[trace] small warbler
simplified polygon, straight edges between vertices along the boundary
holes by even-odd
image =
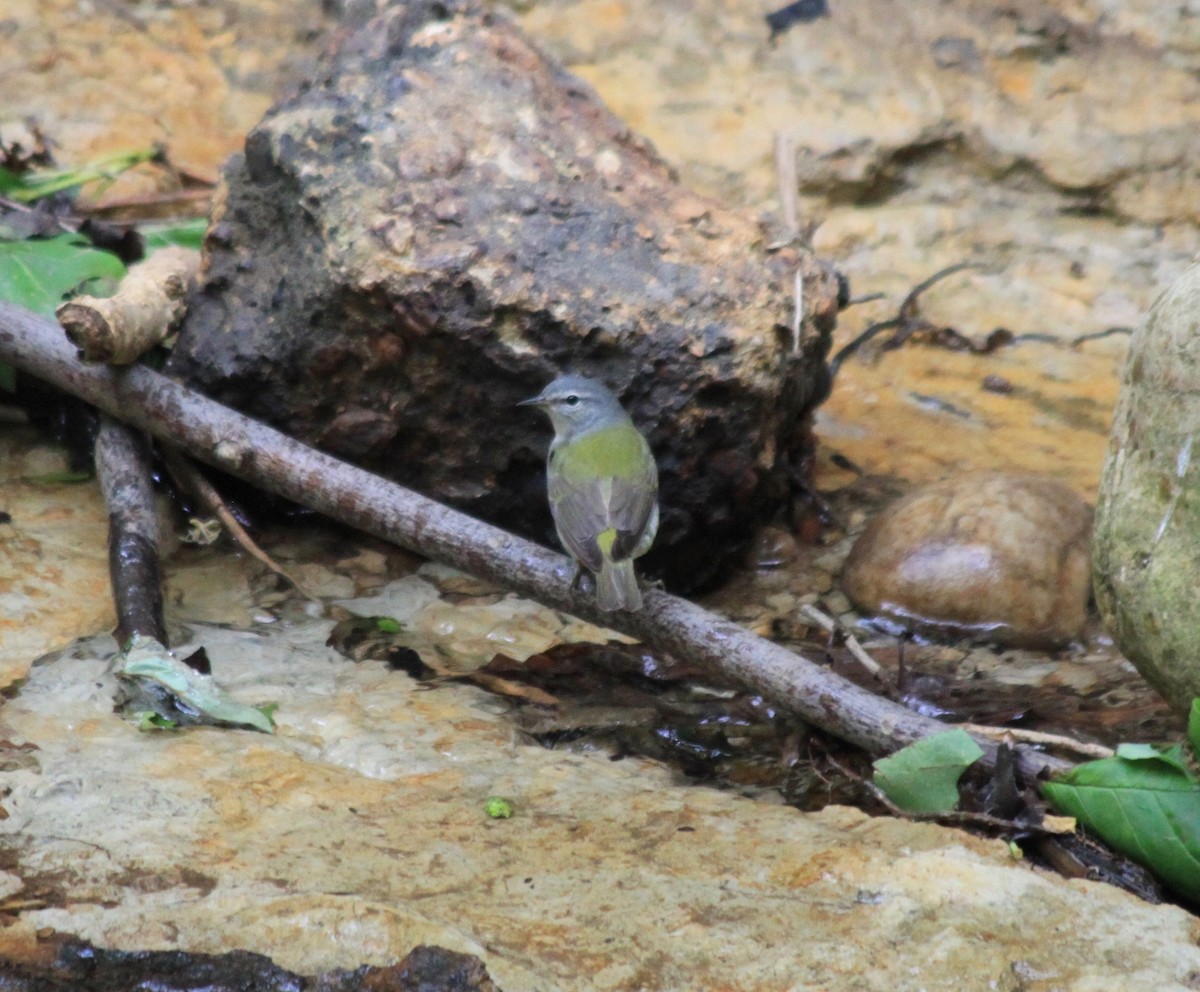
[[[520,404],[539,407],[548,414],[555,431],[547,463],[547,483],[549,502],[559,539],[578,564],[595,574],[597,604],[601,610],[640,609],[643,603],[632,561],[650,549],[658,527],[657,468],[648,444],[614,395],[599,382],[580,375],[564,375],[551,382],[539,395]]]

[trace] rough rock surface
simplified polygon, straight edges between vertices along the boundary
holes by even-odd
[[[774,6],[698,0],[639,3],[628,0],[514,0],[526,29],[593,85],[612,108],[677,166],[685,183],[766,213],[779,211],[772,141],[779,132],[794,138],[803,186],[801,213],[817,227],[813,247],[849,277],[854,297],[882,291],[883,299],[850,307],[839,316],[836,347],[896,312],[909,289],[946,266],[970,260],[982,268],[960,272],[921,296],[922,315],[979,341],[997,327],[1063,341],[1116,326],[1133,327],[1157,295],[1200,254],[1200,233],[1195,222],[1200,103],[1188,98],[1200,78],[1200,47],[1194,8],[1151,0],[1083,0],[830,3],[828,14],[772,38],[762,15]],[[1083,493],[1095,492],[1126,337],[1116,336],[1075,349],[1031,344],[984,356],[953,355],[912,347],[871,365],[857,359],[844,366],[830,400],[818,412],[818,436],[864,468],[922,482],[965,467],[1048,471]],[[1008,376],[1018,388],[1003,398],[978,388],[990,372]],[[939,409],[914,401],[913,393],[949,401]]]
[[[867,527],[850,552],[843,575],[843,589],[861,609],[923,632],[973,636],[1008,645],[1055,646],[1078,636],[1084,624],[1089,593],[1091,510],[1069,487],[1047,477],[994,472],[966,474],[921,487],[884,509]]]
[[[1146,904],[1111,886],[1059,877],[1014,860],[1005,842],[835,806],[813,814],[679,781],[649,760],[549,751],[519,741],[499,699],[460,683],[424,687],[376,662],[351,663],[324,646],[332,621],[291,616],[242,632],[193,622],[194,643],[206,644],[216,679],[244,703],[278,702],[276,735],[214,730],[142,733],[112,712],[111,638],[95,638],[42,660],[3,710],[5,785],[0,897],[20,918],[0,931],[0,952],[47,929],[122,950],[254,951],[299,974],[394,963],[422,942],[477,956],[504,992],[616,992],[687,989],[989,992],[995,989],[1148,992],[1188,992],[1200,971],[1197,920],[1178,907]],[[556,613],[512,598],[487,594],[442,601],[428,566],[344,607],[400,619],[420,654],[434,656],[472,633],[476,663],[500,645],[521,658],[563,622]],[[507,797],[516,809],[512,819],[491,820],[482,807],[492,794]],[[193,599],[187,569],[179,574],[183,620]]]
[[[1200,488],[1195,465],[1199,452],[1194,450],[1200,415],[1200,266],[1194,266],[1161,296],[1135,334],[1128,355],[1099,494],[1094,548],[1096,599],[1120,649],[1177,710],[1186,710],[1200,693],[1200,614],[1197,610],[1197,587],[1200,580]]]
[[[516,745],[493,700],[465,687],[418,692],[367,664],[353,666],[262,620],[213,654],[220,677],[254,700],[277,700],[292,731],[272,740],[242,734],[138,735],[87,693],[103,665],[74,659],[37,667],[30,689],[5,703],[6,738],[39,745],[27,769],[10,752],[3,824],[20,861],[0,881],[25,912],[0,937],[36,942],[47,927],[86,931],[112,947],[255,948],[306,972],[394,960],[417,940],[457,944],[486,958],[505,989],[677,988],[927,990],[1195,991],[1200,967],[1196,917],[1085,881],[1065,882],[1012,861],[1003,845],[928,825],[873,819],[839,808],[811,816],[676,783],[648,762],[541,753]],[[988,50],[1015,35],[984,15],[1013,3],[833,3],[832,15],[767,42],[761,6],[712,0],[538,2],[527,22],[693,182],[724,199],[774,206],[771,129],[790,124],[818,147],[863,148],[932,84],[958,86],[953,66],[930,74],[921,44],[871,42],[860,35],[920,21],[920,37],[936,39],[964,14]],[[937,268],[970,256],[988,259],[990,272],[961,274],[924,298],[928,316],[972,333],[1001,326],[1071,335],[1135,320],[1200,248],[1194,217],[1184,210],[1161,228],[1105,213],[1071,211],[1069,195],[1017,174],[994,180],[955,142],[924,158],[915,144],[887,153],[896,181],[874,202],[813,197],[818,247],[837,255],[861,293],[883,289],[890,299],[845,310],[838,327],[845,339],[892,312],[908,288]],[[263,103],[208,71],[197,85],[161,85],[180,58],[232,58],[228,36],[241,27],[268,52],[294,51],[302,19],[288,0],[286,31],[250,19],[269,3],[82,5],[70,0],[7,3],[20,43],[0,47],[9,115],[43,114],[67,164],[92,157],[73,135],[126,148],[131,133],[191,142],[257,121]],[[970,458],[1064,471],[1081,491],[1093,484],[1108,426],[1107,368],[1075,364],[1080,353],[1047,345],[977,358],[914,348],[843,369],[833,401],[846,403],[826,437],[869,469],[928,479]],[[37,485],[8,483],[4,493],[15,524],[2,527],[13,575],[38,574],[19,626],[0,635],[0,649],[25,661],[76,635],[109,627],[101,525],[73,526],[67,500],[81,500],[79,487],[37,507],[37,542],[7,538],[29,534]],[[1049,0],[1020,10],[1106,23],[1107,57],[1055,100],[1074,100],[1083,129],[1096,99],[1127,110],[1119,128],[1153,150],[1155,119],[1192,111],[1154,93],[1194,65],[1196,17],[1161,0]],[[1025,674],[1012,699],[1084,699],[1095,707],[1072,726],[1087,734],[1101,720],[1114,739],[1159,739],[1164,734],[1123,732],[1129,689],[1096,681],[1124,667],[1074,654],[1060,658],[954,651],[948,678],[993,704],[1014,670]],[[219,594],[183,617],[249,628],[272,609],[249,596],[254,582],[221,550],[174,571],[171,602],[191,602],[201,588]],[[918,408],[908,397],[944,385],[948,367],[964,364],[961,407],[985,372],[1010,371],[1034,352],[1029,386],[968,421]],[[517,656],[540,646],[512,629],[562,622],[534,606],[515,623],[464,612],[458,596],[426,617],[446,642],[474,637],[478,662],[500,648]],[[1092,58],[1080,47],[1031,58],[1014,51],[973,80],[1026,86]],[[770,632],[814,586],[781,568],[758,577],[754,598],[791,590],[737,614]],[[319,582],[317,543],[287,560],[310,588],[353,583],[339,575]],[[499,790],[519,801],[513,821],[485,821],[478,800]],[[1136,101],[1121,83],[1125,58],[1142,59],[1147,48],[1163,72],[1142,72]],[[990,102],[999,125],[1033,101]],[[232,20],[201,37],[194,20]],[[104,510],[93,498],[86,519],[103,522]],[[1062,141],[1053,131],[1029,129],[1035,140]],[[857,56],[852,72],[831,71],[846,56]]]
[[[1200,206],[1200,171],[1197,166],[1200,29],[1192,6],[1140,0],[1117,4],[1109,0],[966,0],[955,4],[885,0],[829,5],[830,13],[771,38],[761,5],[731,5],[712,0],[644,5],[625,0],[508,0],[524,11],[523,24],[613,97],[614,108],[639,128],[647,126],[657,144],[692,175],[756,202],[775,193],[770,161],[772,132],[788,129],[795,135],[803,190],[830,203],[876,205],[910,194],[927,179],[926,198],[936,190],[948,212],[967,207],[954,196],[968,189],[954,179],[973,175],[1016,195],[1052,190],[1094,216],[1109,214],[1131,222],[1166,223],[1192,218]],[[697,143],[695,137],[717,127],[736,139]]]
[[[704,584],[746,543],[755,522],[782,502],[812,449],[807,416],[828,390],[824,362],[837,310],[838,282],[834,272],[794,247],[770,253],[759,223],[684,190],[653,151],[603,107],[588,87],[539,53],[506,19],[465,2],[396,4],[339,43],[316,82],[274,109],[247,139],[245,155],[231,164],[206,245],[205,284],[175,351],[171,369],[222,399],[304,439],[478,514],[540,537],[550,532],[541,476],[547,433],[540,419],[513,409],[564,366],[601,376],[620,391],[659,457],[663,519],[648,566],[679,588]],[[792,334],[794,275],[799,267],[807,318]]]

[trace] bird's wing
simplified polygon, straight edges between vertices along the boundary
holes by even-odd
[[[598,572],[604,559],[595,537],[609,527],[603,480],[578,483],[569,482],[560,477],[549,482],[549,494],[556,528],[560,541],[573,557],[594,572]]]
[[[647,470],[635,478],[612,478],[608,504],[609,524],[617,529],[617,538],[612,551],[612,556],[616,561],[631,556],[642,540],[657,504],[657,475],[653,461],[647,462]]]
[[[650,522],[657,498],[657,475],[652,460],[646,470],[635,477],[605,477],[584,482],[555,478],[550,485],[550,497],[560,540],[576,559],[593,571],[597,571],[604,559],[596,537],[610,529],[616,532],[609,556],[616,561],[629,557],[638,546]]]

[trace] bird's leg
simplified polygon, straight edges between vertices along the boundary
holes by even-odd
[[[570,587],[572,591],[586,593],[594,591],[594,583],[591,579],[591,574],[587,568],[579,561],[573,560],[574,572]]]

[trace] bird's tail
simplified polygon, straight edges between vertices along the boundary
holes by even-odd
[[[636,610],[642,607],[642,596],[635,573],[632,559],[625,559],[614,561],[605,558],[596,579],[596,594],[598,607],[604,611],[623,610]]]

